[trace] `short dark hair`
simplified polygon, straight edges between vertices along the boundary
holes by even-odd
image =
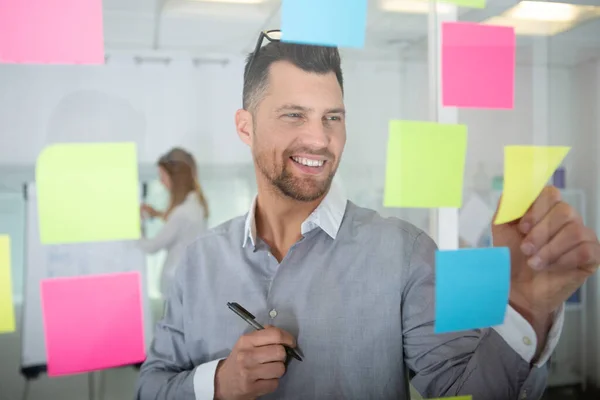
[[[247,56],[244,74],[243,99],[243,108],[250,111],[254,110],[267,88],[270,65],[278,61],[287,61],[304,71],[325,74],[334,71],[343,94],[343,79],[340,54],[336,47],[314,46],[273,41],[260,48],[257,54],[252,53]]]

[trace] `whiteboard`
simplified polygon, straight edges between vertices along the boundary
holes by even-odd
[[[25,263],[26,269],[25,276],[22,323],[22,337],[21,370],[46,368],[46,352],[40,291],[40,284],[43,279],[87,275],[138,271],[141,275],[142,297],[144,320],[144,337],[147,350],[152,340],[152,315],[147,294],[146,261],[145,255],[136,245],[135,241],[84,243],[57,245],[41,245],[38,222],[37,199],[34,184],[28,184],[26,189],[27,199],[26,218]]]

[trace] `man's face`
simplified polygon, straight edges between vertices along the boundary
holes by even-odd
[[[342,90],[333,72],[324,75],[306,72],[287,62],[277,62],[271,65],[268,88],[254,113],[252,128],[251,144],[254,161],[260,173],[284,195],[299,201],[313,201],[319,199],[328,191],[340,161],[346,139],[345,114]]]

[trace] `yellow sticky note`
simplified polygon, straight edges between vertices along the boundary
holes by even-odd
[[[472,400],[472,395],[466,395],[462,396],[458,396],[448,397],[433,399],[427,399],[430,400]]]
[[[534,202],[569,151],[571,147],[563,146],[506,146],[504,161],[504,187],[498,212],[494,224],[502,224],[513,221],[523,216]]]
[[[462,204],[462,197],[467,138],[467,129],[465,125],[442,124],[427,122],[402,121],[390,121],[384,196],[384,207],[426,208],[451,207],[459,208]]]
[[[440,3],[448,3],[463,7],[474,8],[476,8],[480,9],[485,8],[486,4],[486,0],[439,0]]]
[[[12,295],[11,266],[10,257],[10,238],[6,235],[0,235],[0,333],[7,333],[15,331],[15,319]]]
[[[140,238],[139,187],[136,147],[134,143],[95,143],[91,144],[60,144],[47,147],[39,156],[36,167],[36,181],[41,242],[47,244],[76,243],[136,239]]]

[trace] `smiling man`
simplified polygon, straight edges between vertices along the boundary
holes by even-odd
[[[494,245],[510,247],[512,268],[510,302],[504,324],[494,328],[434,335],[434,242],[424,232],[399,219],[384,219],[373,211],[356,206],[332,187],[332,180],[339,165],[346,140],[342,74],[338,49],[287,44],[276,41],[275,32],[262,33],[255,51],[249,56],[244,75],[243,108],[235,114],[238,136],[252,150],[259,192],[247,215],[232,220],[206,234],[190,246],[182,262],[146,362],[142,366],[138,389],[138,400],[252,399],[259,397],[281,399],[409,399],[408,379],[425,398],[469,394],[476,400],[540,399],[545,386],[547,361],[561,334],[564,301],[596,270],[600,257],[600,247],[596,234],[584,226],[575,211],[560,199],[560,191],[547,187],[521,220],[493,228]],[[256,331],[226,307],[228,302],[239,302],[267,329]],[[284,346],[296,348],[304,360],[290,359]],[[264,37],[271,42],[261,48]]]

